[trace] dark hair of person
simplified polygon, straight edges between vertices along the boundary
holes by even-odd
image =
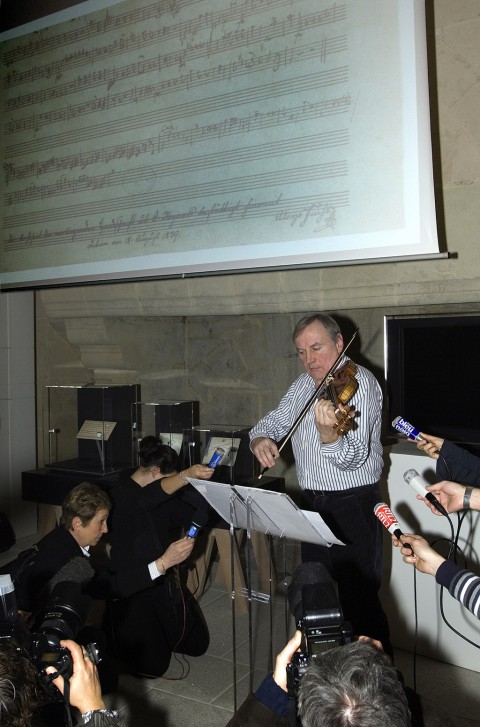
[[[179,457],[173,448],[168,445],[162,443],[161,439],[152,435],[148,435],[141,440],[139,448],[139,460],[140,466],[146,468],[155,466],[159,468],[162,473],[167,475],[179,470]]]
[[[398,674],[387,655],[367,643],[358,641],[325,652],[308,666],[300,682],[298,704],[298,709],[302,727],[386,727],[411,727],[411,717],[406,696]]]
[[[15,640],[11,638],[0,639],[0,724],[4,727],[24,727],[36,709],[45,701],[42,694],[35,667],[18,646]]]
[[[333,342],[337,344],[337,339],[341,332],[340,328],[336,321],[330,315],[322,313],[310,313],[299,320],[295,326],[292,336],[294,341],[302,331],[313,323],[319,323],[323,325]]]
[[[110,512],[111,502],[106,492],[96,485],[88,482],[83,482],[72,489],[67,496],[62,504],[62,514],[60,520],[60,524],[68,530],[71,528],[73,518],[79,517],[83,526],[87,525],[99,510],[104,509]]]

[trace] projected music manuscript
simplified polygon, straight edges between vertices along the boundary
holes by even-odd
[[[399,226],[403,219],[402,145],[394,140],[401,137],[401,86],[397,69],[398,39],[394,29],[389,37],[373,33],[354,2],[310,2],[306,0],[241,0],[224,3],[202,0],[129,1],[3,43],[3,272],[125,260],[124,271],[135,270],[138,257],[153,255],[158,267],[234,261],[258,245],[267,256],[294,252],[293,241],[304,240],[309,251],[322,250],[323,239],[335,248],[335,237]],[[390,3],[377,0],[366,4],[375,12],[371,27],[394,12]],[[372,73],[372,57],[383,53],[384,63]]]

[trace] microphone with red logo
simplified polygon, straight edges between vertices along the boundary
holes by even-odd
[[[381,502],[375,505],[374,510],[375,515],[386,529],[399,540],[403,533],[397,520],[387,503]],[[401,543],[405,546],[410,548],[413,554],[413,547],[408,543]]]

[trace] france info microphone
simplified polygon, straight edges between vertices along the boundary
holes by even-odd
[[[433,493],[426,490],[428,483],[415,469],[410,469],[404,473],[404,481],[421,496],[426,499],[440,512],[445,516],[448,517],[448,513],[443,506],[438,500]]]
[[[420,434],[419,430],[412,425],[404,419],[399,416],[393,420],[392,424],[393,428],[410,439],[414,441],[424,442],[426,441]]]
[[[399,540],[403,533],[400,528],[399,524],[391,510],[386,503],[381,502],[376,504],[374,508],[374,513],[375,515],[388,531],[389,533],[394,535]],[[408,543],[403,543],[404,547],[409,547],[413,554],[413,547]]]

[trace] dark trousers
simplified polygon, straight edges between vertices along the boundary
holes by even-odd
[[[172,653],[199,656],[205,653],[209,645],[209,631],[199,605],[185,587],[181,595],[174,585],[170,572],[150,588],[112,603],[110,630],[113,640],[114,654],[119,658],[135,673],[157,677],[161,676],[168,668]]]
[[[336,492],[313,491],[309,490],[304,491],[302,497],[302,505],[304,509],[318,512],[337,538],[343,542],[346,546],[334,545],[327,547],[302,542],[301,554],[303,562],[321,562],[336,582],[344,618],[352,624],[354,635],[366,635],[380,640],[387,654],[392,655],[387,618],[382,608],[378,594],[383,572],[383,537],[382,526],[374,514],[374,506],[382,500],[378,483]]]

